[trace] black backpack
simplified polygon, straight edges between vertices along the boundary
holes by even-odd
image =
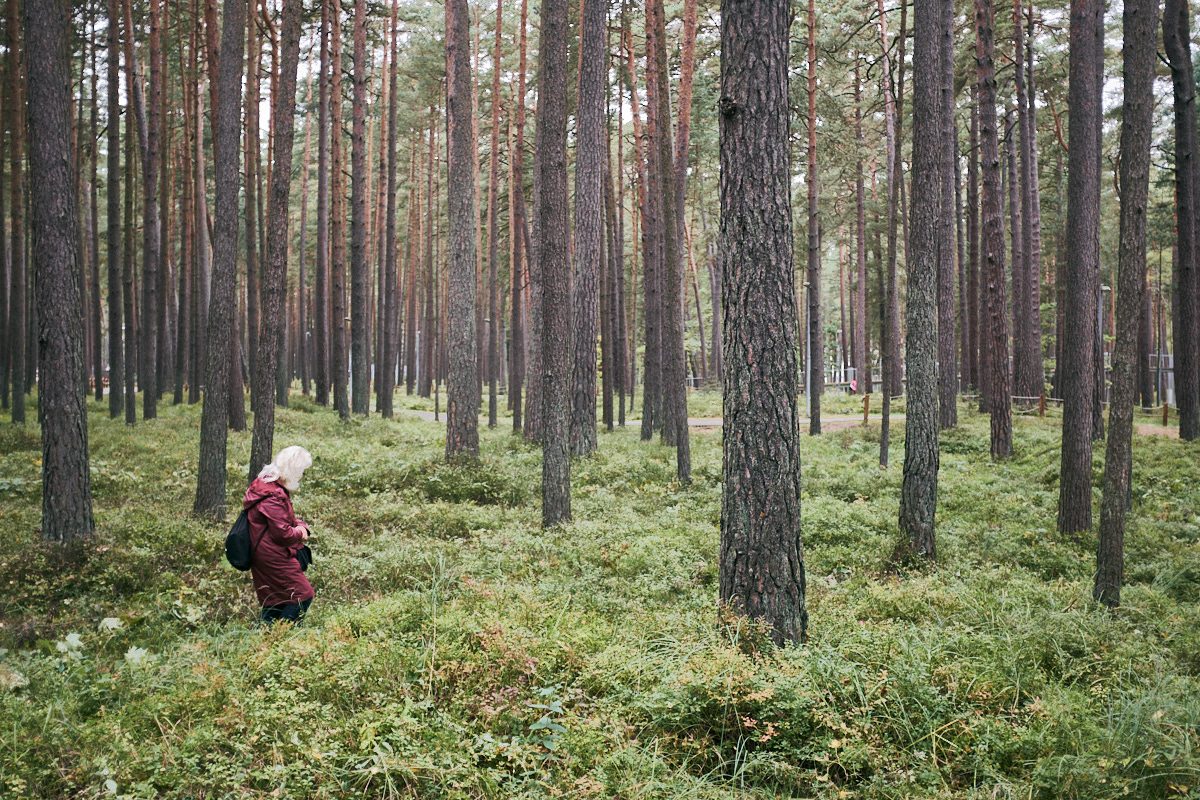
[[[241,571],[248,571],[251,567],[252,560],[256,543],[252,542],[248,520],[248,508],[241,511],[227,535],[225,542],[225,550],[226,558],[233,567]],[[257,502],[249,508],[257,506]]]

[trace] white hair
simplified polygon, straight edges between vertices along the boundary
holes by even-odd
[[[308,451],[298,446],[289,446],[279,452],[272,463],[267,465],[260,471],[258,478],[268,483],[279,481],[289,492],[297,490],[303,474],[313,463],[312,457]]]

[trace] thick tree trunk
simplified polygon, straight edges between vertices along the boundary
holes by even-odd
[[[537,114],[536,147],[538,162],[536,211],[537,217],[537,263],[541,278],[542,340],[541,380],[543,465],[542,473],[543,527],[551,527],[571,520],[571,498],[569,444],[571,331],[570,274],[568,243],[566,138],[567,134],[567,62],[568,8],[566,0],[542,0],[541,16],[539,109]]]
[[[720,559],[720,599],[734,611],[765,622],[777,644],[803,641],[806,635],[804,552],[800,536],[801,503],[795,343],[797,328],[794,292],[789,156],[788,27],[790,8],[786,0],[770,0],[754,4],[726,3],[721,20],[722,43],[720,113],[722,302],[726,323],[724,335],[727,360],[724,387],[725,420]]]
[[[1004,231],[994,59],[994,8],[992,0],[975,0],[976,60],[978,67],[978,104],[982,174],[982,251],[986,304],[986,325],[980,325],[984,332],[980,340],[980,349],[988,353],[987,362],[988,408],[991,414],[990,435],[992,459],[1006,459],[1012,454],[1012,433],[1007,306],[1005,297],[1006,291]]]
[[[280,32],[281,36],[280,73],[277,91],[272,98],[272,146],[273,160],[267,210],[266,262],[261,293],[263,317],[252,401],[254,405],[254,427],[247,481],[252,481],[262,467],[271,462],[273,453],[275,389],[282,340],[286,327],[285,305],[289,235],[289,213],[297,76],[303,0],[285,0],[282,7]]]
[[[370,313],[368,300],[367,241],[367,151],[365,114],[367,86],[366,22],[367,0],[354,0],[354,35],[352,133],[351,312],[352,409],[356,414],[367,415],[370,409],[370,362],[368,336],[368,320]]]
[[[943,42],[950,36],[953,8],[948,0],[917,0],[914,9],[913,170],[913,194],[922,200],[913,207],[906,313],[907,403],[903,476],[899,516],[900,528],[907,540],[907,555],[935,560],[935,520],[939,458],[939,426],[946,424],[945,414],[940,415],[939,388],[939,358],[945,338],[939,335],[939,303],[944,307],[953,291],[943,295],[946,248],[944,220],[952,218],[945,176],[949,146],[948,105],[942,96],[946,89],[947,54]]]
[[[1099,66],[1103,58],[1103,3],[1098,0],[1072,0],[1070,22],[1069,123],[1067,245],[1071,257],[1067,265],[1066,320],[1063,373],[1064,404],[1058,529],[1062,533],[1079,533],[1090,529],[1092,521],[1092,435],[1094,428],[1096,318],[1099,274],[1100,198],[1100,129],[1102,116],[1102,75]]]
[[[1138,366],[1138,342],[1143,314],[1142,296],[1146,277],[1146,219],[1154,103],[1157,33],[1157,0],[1130,0],[1123,8],[1123,106],[1119,176],[1121,194],[1120,235],[1117,298],[1117,337],[1113,360],[1113,375],[1096,572],[1093,597],[1111,608],[1119,604],[1123,577],[1125,520],[1130,498],[1132,462],[1131,447]]]
[[[26,53],[28,60],[28,130],[38,132],[30,141],[31,218],[36,297],[39,308],[39,415],[42,431],[42,538],[60,543],[91,534],[94,528],[90,482],[86,404],[76,382],[84,367],[82,345],[84,331],[77,276],[71,272],[78,262],[76,250],[79,234],[75,188],[70,159],[62,157],[71,151],[68,40],[69,18],[55,2],[27,2],[23,4]]]
[[[472,140],[470,46],[467,0],[448,0],[445,7],[449,167],[448,191],[450,231],[449,352],[450,356],[446,440],[447,459],[477,458],[479,453],[478,420],[480,400],[475,322],[477,260],[475,251],[478,222],[475,201],[475,148]]]
[[[603,245],[603,188],[607,62],[606,55],[606,4],[597,0],[582,0],[582,25],[575,151],[574,225],[574,356],[571,398],[570,441],[572,455],[590,455],[597,447],[596,413],[597,389],[597,338],[599,282]]]
[[[1176,402],[1179,409],[1179,429],[1181,438],[1190,441],[1200,436],[1200,368],[1197,349],[1200,326],[1197,268],[1200,255],[1197,251],[1197,192],[1200,188],[1196,173],[1200,170],[1196,155],[1198,143],[1189,10],[1186,0],[1170,0],[1164,4],[1163,23],[1164,46],[1170,63],[1174,91],[1177,254],[1175,277],[1178,295],[1178,323],[1173,326],[1174,344],[1174,367]]]
[[[216,190],[212,294],[208,317],[207,374],[201,425],[199,471],[194,513],[221,520],[225,514],[227,425],[230,406],[228,385],[231,347],[236,345],[234,318],[238,224],[237,202],[239,171],[239,134],[246,4],[241,0],[225,0],[220,59],[215,66],[217,90],[213,131]]]

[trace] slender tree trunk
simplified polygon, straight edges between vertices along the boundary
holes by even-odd
[[[301,170],[300,208],[298,254],[297,325],[297,339],[298,361],[302,393],[307,398],[310,393],[310,352],[311,345],[308,339],[309,321],[307,310],[308,301],[306,275],[309,177],[311,158],[311,139],[312,125],[306,117],[304,125],[305,131],[305,140]],[[311,106],[312,92],[312,79],[310,75],[306,92],[306,109]]]
[[[393,0],[391,42],[391,59],[389,77],[389,94],[387,132],[387,190],[385,259],[384,270],[384,321],[382,359],[377,367],[378,377],[380,414],[386,418],[392,418],[396,356],[398,349],[398,303],[396,240],[397,188],[396,119],[398,98],[397,83],[398,38],[397,3]]]
[[[121,276],[122,256],[121,252],[120,133],[120,120],[121,114],[119,77],[120,15],[118,0],[107,0],[108,29],[107,34],[107,147],[106,180],[107,226],[107,269],[108,291],[107,299],[109,340],[109,414],[114,420],[121,416],[124,406],[124,366],[123,362]]]
[[[260,190],[259,161],[257,155],[261,149],[259,115],[250,111],[259,109],[261,97],[262,43],[253,7],[255,0],[249,0],[251,7],[247,28],[247,67],[244,134],[245,152],[245,202],[246,238],[246,353],[251,381],[250,389],[252,409],[256,406],[259,342],[261,324],[259,283],[261,278],[259,237],[258,198]]]
[[[70,160],[62,155],[71,151],[68,43],[69,18],[55,2],[24,2],[23,24],[28,65],[28,130],[38,132],[30,141],[31,213],[36,299],[40,309],[38,332],[39,415],[42,431],[42,539],[59,543],[91,535],[94,529],[89,470],[87,417],[84,395],[78,391],[77,377],[84,369],[82,342],[84,335],[78,278],[72,271],[78,263],[76,250],[79,234],[75,188]],[[16,15],[10,12],[9,25],[15,23]]]
[[[942,193],[936,284],[936,306],[934,310],[937,323],[936,361],[940,427],[945,429],[957,426],[957,399],[959,388],[959,368],[957,356],[955,284],[956,261],[955,238],[957,211],[955,200],[957,154],[955,145],[954,44],[954,13],[953,0],[941,0],[940,53],[940,83],[938,87],[940,108],[940,176]],[[914,127],[917,116],[914,109]]]
[[[886,279],[881,278],[881,326],[880,349],[882,365],[882,387],[883,391],[880,448],[880,466],[886,467],[889,459],[890,439],[890,405],[896,382],[896,373],[900,366],[896,358],[896,333],[898,326],[896,319],[895,282],[897,255],[897,215],[901,174],[897,131],[898,127],[898,110],[893,86],[886,12],[882,0],[878,0],[879,24],[882,58],[882,81],[884,88],[885,112],[886,166],[888,184]]]
[[[8,0],[6,25],[8,49],[7,66],[9,85],[7,95],[11,149],[10,203],[12,216],[11,235],[11,279],[9,324],[10,362],[12,393],[11,417],[14,424],[24,424],[26,420],[25,405],[28,392],[28,357],[27,276],[25,217],[25,114],[23,110],[25,103],[24,81],[26,49],[22,40],[21,3],[17,0]]]
[[[488,273],[487,282],[488,298],[486,379],[488,392],[488,428],[494,428],[497,424],[500,338],[499,299],[499,234],[498,229],[500,122],[501,97],[500,92],[500,80],[502,53],[503,0],[497,0],[493,58],[493,73],[491,91],[491,116],[488,193]]]
[[[978,66],[978,99],[982,173],[982,249],[987,315],[986,336],[980,340],[981,351],[986,345],[989,389],[988,405],[991,415],[990,434],[992,459],[1007,459],[1012,454],[1012,435],[1008,332],[1005,293],[1005,260],[1002,188],[1000,184],[1000,162],[996,106],[996,86],[994,60],[994,8],[992,0],[975,0],[976,42],[976,62]]]
[[[870,351],[867,332],[868,286],[867,276],[865,190],[862,154],[865,148],[862,126],[862,98],[859,63],[856,57],[854,71],[854,133],[858,156],[855,166],[855,202],[856,206],[855,229],[855,264],[852,295],[853,343],[852,363],[859,391],[868,394],[872,392],[871,372],[869,363]]]
[[[807,191],[807,273],[805,288],[807,343],[805,360],[808,377],[809,435],[821,434],[821,399],[824,387],[824,345],[820,279],[821,269],[821,224],[819,212],[819,184],[816,141],[816,37],[816,21],[815,0],[808,0],[807,37],[807,102],[808,106],[807,125],[806,187]]]
[[[1139,332],[1143,315],[1142,295],[1146,277],[1146,217],[1153,118],[1157,36],[1157,0],[1137,0],[1126,3],[1123,10],[1123,106],[1119,176],[1121,199],[1117,310],[1117,339],[1113,359],[1112,398],[1107,442],[1094,598],[1110,607],[1118,606],[1123,575],[1125,519],[1130,497],[1132,463],[1131,448],[1136,387]]]
[[[214,64],[210,50],[210,68],[217,75],[215,113],[213,128],[216,187],[212,297],[208,315],[207,348],[208,365],[202,416],[198,483],[194,513],[221,520],[225,514],[227,428],[230,405],[227,381],[229,377],[231,342],[236,344],[233,315],[235,304],[236,256],[239,217],[237,210],[240,112],[246,4],[241,0],[225,0],[219,63]]]
[[[1014,308],[1018,302],[1022,307],[1022,327],[1016,329],[1014,352],[1017,356],[1014,366],[1014,379],[1016,394],[1029,397],[1040,396],[1044,383],[1041,349],[1040,310],[1040,265],[1035,259],[1034,234],[1034,198],[1038,192],[1033,153],[1036,147],[1031,116],[1030,88],[1027,84],[1024,60],[1025,49],[1021,0],[1014,0],[1013,13],[1014,37],[1014,73],[1018,108],[1017,113],[1020,138],[1021,235],[1022,251],[1021,259],[1023,296],[1014,298]]]
[[[342,145],[343,113],[342,69],[341,0],[331,0],[331,67],[332,71],[330,104],[331,124],[330,138],[332,181],[332,215],[330,233],[330,365],[334,395],[334,405],[341,419],[349,419],[350,409],[347,387],[346,296],[346,260],[345,256],[346,196],[344,180],[344,149]]]
[[[450,251],[449,255],[450,277],[449,339],[450,365],[448,392],[446,455],[448,459],[479,457],[478,414],[480,401],[475,323],[476,253],[477,216],[475,202],[475,161],[471,119],[471,74],[469,56],[469,20],[466,0],[449,0],[446,4],[446,47],[448,114]]]
[[[596,414],[597,376],[596,368],[599,278],[603,247],[603,187],[606,86],[606,4],[597,0],[582,0],[581,17],[582,21],[576,138],[574,257],[574,360],[571,398],[570,443],[572,455],[584,456],[593,453],[597,446]]]
[[[435,109],[430,107],[429,146],[426,174],[426,217],[424,242],[425,246],[424,267],[422,271],[425,292],[423,321],[421,325],[421,349],[418,394],[427,398],[431,396],[434,367],[435,312],[434,269],[434,220],[438,194],[440,188],[433,177],[437,169],[437,117]]]
[[[260,335],[255,388],[251,395],[254,406],[254,425],[248,476],[251,482],[262,467],[271,462],[273,451],[275,390],[282,340],[286,327],[285,305],[289,233],[288,201],[290,196],[297,75],[303,4],[302,0],[284,0],[281,15],[280,75],[276,93],[272,96],[272,114],[273,160],[267,211],[266,268],[263,275],[262,298],[263,322]]]
[[[125,176],[123,200],[122,295],[124,326],[124,385],[126,394],[124,404],[126,425],[136,424],[137,405],[136,400],[136,372],[138,365],[138,340],[136,312],[134,224],[134,184],[136,164],[132,112],[132,108],[126,107],[126,135],[124,145]],[[133,93],[128,91],[131,74],[126,70],[127,97]],[[126,36],[132,36],[131,30],[126,28]],[[16,251],[14,247],[14,264],[16,260]]]
[[[329,258],[330,175],[330,91],[331,69],[329,55],[331,31],[329,0],[321,0],[321,24],[319,41],[320,55],[318,102],[317,230],[316,236],[315,287],[313,317],[316,350],[315,391],[316,402],[322,405],[329,405],[330,371]]]
[[[541,0],[540,83],[536,136],[537,170],[537,263],[541,278],[542,340],[541,380],[543,465],[542,473],[543,527],[551,527],[571,520],[570,464],[569,451],[571,327],[570,270],[568,251],[566,124],[568,9],[567,0]]]
[[[1200,436],[1200,368],[1198,364],[1197,342],[1200,335],[1198,315],[1197,244],[1197,173],[1200,168],[1197,163],[1196,150],[1198,146],[1195,95],[1191,49],[1189,7],[1185,0],[1169,0],[1164,4],[1163,23],[1164,45],[1171,69],[1174,93],[1175,132],[1176,216],[1178,248],[1176,276],[1178,319],[1174,327],[1174,370],[1180,437],[1191,441]],[[1075,148],[1071,147],[1070,157],[1074,158]]]
[[[1095,363],[1096,318],[1099,272],[1100,141],[1102,77],[1098,64],[1103,60],[1103,3],[1098,0],[1072,0],[1070,24],[1069,124],[1067,246],[1071,256],[1067,269],[1066,319],[1067,323],[1063,371],[1064,403],[1058,530],[1062,533],[1078,533],[1090,529],[1092,522],[1092,446]]]
[[[789,154],[788,27],[790,8],[786,0],[769,0],[757,4],[727,3],[721,18],[722,39],[720,120],[722,273],[725,351],[727,355],[724,395],[726,421],[720,545],[720,598],[733,612],[764,621],[778,644],[805,640],[806,632],[804,553],[801,538],[801,497],[795,348],[797,321],[794,300]]]
[[[650,71],[656,84],[651,101],[656,107],[653,141],[657,150],[657,186],[652,187],[660,194],[658,224],[661,265],[662,309],[663,423],[664,441],[676,447],[676,478],[685,485],[691,480],[691,463],[687,403],[687,366],[684,345],[683,294],[683,235],[680,224],[682,217],[676,210],[677,194],[672,191],[675,173],[672,151],[670,101],[665,25],[665,11],[662,0],[652,0],[647,6],[648,16],[652,11],[654,36],[648,44],[654,51],[654,69]]]
[[[971,384],[977,389],[980,410],[986,410],[989,376],[987,363],[986,328],[983,322],[986,304],[982,294],[984,290],[981,261],[980,183],[979,177],[980,153],[978,101],[979,91],[977,82],[972,84],[972,99],[967,168],[968,292],[968,318],[972,341],[972,350],[970,360]]]
[[[88,45],[90,57],[89,129],[90,133],[89,152],[89,164],[90,168],[88,228],[89,242],[88,252],[91,292],[89,296],[90,306],[88,317],[91,337],[92,374],[96,402],[102,402],[104,390],[104,369],[99,246],[98,202],[99,135],[98,114],[98,53],[100,49],[97,41],[95,20],[99,15],[99,2],[90,16],[89,36],[92,40]]]
[[[368,276],[366,256],[367,238],[367,150],[365,113],[367,85],[366,24],[367,0],[354,0],[354,35],[352,123],[351,276],[351,321],[352,409],[355,414],[368,415],[370,408],[370,361],[368,341],[368,318],[370,313],[368,301]]]

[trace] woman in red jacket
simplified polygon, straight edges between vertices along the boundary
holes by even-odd
[[[280,451],[273,463],[265,466],[246,491],[243,502],[249,524],[252,553],[251,570],[257,597],[262,607],[262,619],[269,623],[280,620],[301,621],[310,605],[315,593],[295,555],[309,539],[309,526],[295,516],[290,494],[297,490],[303,473],[312,463],[311,455],[301,447],[291,446]]]

